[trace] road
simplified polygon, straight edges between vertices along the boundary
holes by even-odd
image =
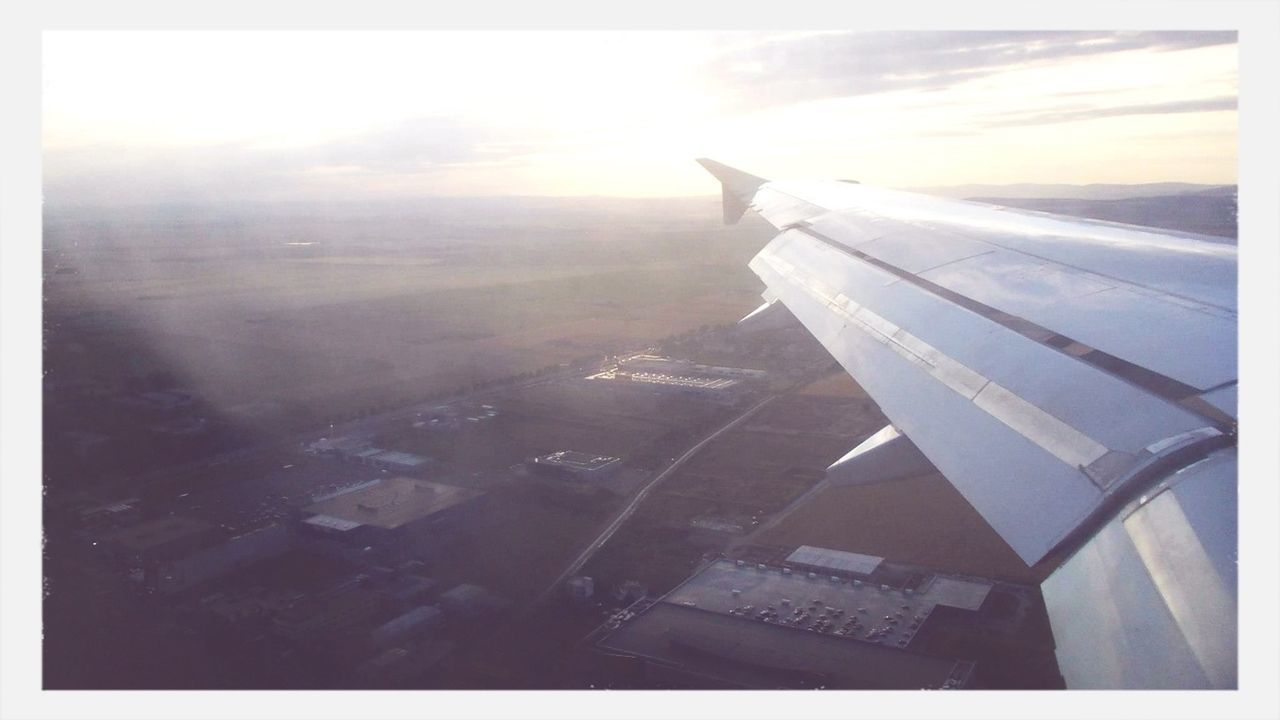
[[[766,398],[715,431],[693,446],[645,484],[633,497],[601,534],[594,539],[574,560],[561,575],[530,604],[529,609],[539,606],[589,561],[591,557],[603,547],[634,512],[652,489],[676,471],[686,462],[706,446],[724,433],[738,426],[779,396],[775,394]]]

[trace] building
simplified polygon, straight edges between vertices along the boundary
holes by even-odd
[[[306,446],[305,451],[309,454],[335,458],[398,473],[418,474],[434,468],[437,464],[432,458],[411,453],[374,447],[369,439],[357,436],[344,436],[332,439],[322,438]]]
[[[567,450],[563,450],[538,457],[528,462],[526,466],[533,475],[547,478],[585,482],[606,480],[614,477],[621,468],[623,462],[619,458]]]
[[[265,560],[281,555],[290,549],[290,535],[285,525],[271,524],[182,556],[160,562],[146,572],[148,585],[163,594],[173,594],[189,589]]]
[[[762,380],[767,378],[767,372],[761,370],[720,366],[712,366],[659,356],[644,354],[640,354],[618,361],[618,369],[633,373],[638,372],[671,373],[686,375],[708,376],[746,380]]]
[[[312,536],[338,540],[349,544],[366,545],[398,541],[408,535],[429,532],[438,537],[459,526],[474,509],[484,492],[468,488],[401,476],[364,482],[322,498],[303,509],[302,530]]]
[[[383,598],[388,606],[401,611],[420,604],[436,589],[437,582],[431,578],[408,574],[401,574],[388,579],[383,584],[376,588],[378,595]]]
[[[371,448],[358,456],[359,461],[363,464],[391,472],[415,474],[419,474],[435,467],[436,463],[433,459],[425,456],[399,451]]]
[[[833,574],[843,577],[870,577],[885,560],[880,557],[804,545],[799,547],[787,557],[785,564],[802,570],[828,574]]]
[[[684,360],[641,354],[618,360],[616,364],[588,377],[588,380],[628,383],[637,387],[699,395],[715,399],[721,399],[732,396],[732,392],[741,389],[744,383],[766,380],[767,373],[759,370],[703,365]]]
[[[370,636],[376,646],[386,648],[397,645],[410,643],[440,627],[444,621],[444,616],[439,607],[432,605],[425,605],[416,607],[390,620],[374,629]]]
[[[961,688],[970,681],[975,665],[967,660],[935,656],[912,649],[912,640],[936,607],[949,606],[972,611],[981,606],[991,583],[938,576],[916,589],[870,583],[840,575],[721,559],[710,563],[656,602],[643,599],[588,638],[598,653],[641,661],[624,666],[633,668],[632,682],[690,687],[896,689]]]

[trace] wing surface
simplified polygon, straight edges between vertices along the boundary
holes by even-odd
[[[753,209],[781,231],[749,264],[775,298],[787,307],[876,400],[885,414],[946,476],[1029,565],[1039,561],[1085,521],[1102,513],[1130,482],[1188,447],[1217,442],[1234,432],[1236,367],[1236,247],[1210,238],[930,197],[847,182],[767,181],[710,161],[699,161],[723,182],[728,221],[731,201]]]

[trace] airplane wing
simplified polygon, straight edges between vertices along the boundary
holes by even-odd
[[[698,161],[723,184],[725,222],[734,222],[750,207],[780,231],[749,265],[767,286],[766,305],[781,302],[814,335],[880,406],[886,416],[953,484],[1026,563],[1060,562],[1073,555],[1124,507],[1179,468],[1234,446],[1236,428],[1237,248],[1217,238],[1032,212],[877,188],[849,181],[768,181],[706,159]]]

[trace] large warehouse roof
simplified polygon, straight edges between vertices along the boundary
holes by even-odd
[[[787,562],[817,568],[867,575],[871,574],[883,561],[882,557],[873,556],[804,545],[800,547],[788,556]]]
[[[351,492],[336,495],[307,507],[306,512],[389,529],[393,529],[440,512],[481,495],[480,491],[462,487],[404,477],[392,477]]]

